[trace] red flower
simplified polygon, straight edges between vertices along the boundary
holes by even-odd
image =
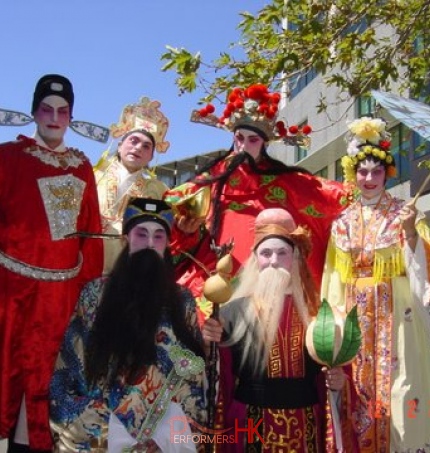
[[[390,149],[391,145],[391,142],[386,140],[383,140],[379,142],[379,147],[384,150],[386,150]]]
[[[298,133],[298,126],[294,125],[289,127],[289,132],[294,135]]]
[[[311,126],[307,125],[304,125],[302,128],[302,130],[303,134],[307,135],[311,133],[312,131],[312,130]]]

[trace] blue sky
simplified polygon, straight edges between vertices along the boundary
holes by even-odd
[[[170,127],[166,138],[171,144],[167,153],[156,157],[158,164],[230,146],[231,136],[227,132],[188,121],[201,93],[179,96],[172,72],[162,73],[160,57],[165,51],[165,46],[184,47],[194,53],[201,50],[206,60],[216,58],[220,51],[227,51],[230,43],[237,41],[240,36],[237,30],[241,11],[256,12],[268,2],[263,0],[163,0],[4,0],[0,9],[0,107],[29,114],[35,84],[43,74],[58,73],[67,76],[73,82],[75,94],[74,119],[88,121],[107,126],[117,122],[124,106],[144,96],[161,101],[161,109],[170,120]],[[105,145],[83,138],[69,129],[65,142],[84,151],[94,164],[109,144]],[[22,128],[0,127],[0,142],[12,140],[20,133],[31,135],[35,128],[33,124]]]

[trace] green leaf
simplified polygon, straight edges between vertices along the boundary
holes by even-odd
[[[330,367],[332,366],[336,326],[335,325],[335,321],[332,309],[326,299],[324,299],[320,307],[317,315],[313,333],[313,340],[315,351],[319,359]]]
[[[357,306],[355,306],[347,315],[345,322],[342,342],[341,347],[333,363],[333,366],[340,366],[350,361],[357,353],[360,347],[361,343],[361,331],[359,325],[357,311]]]

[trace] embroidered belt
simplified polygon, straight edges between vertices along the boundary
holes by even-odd
[[[301,378],[277,378],[267,379],[259,382],[255,381],[240,381],[235,393],[235,398],[243,403],[266,408],[289,409],[301,408],[311,406],[318,402],[318,395],[313,376],[313,379]]]
[[[0,265],[1,265],[10,271],[29,278],[45,281],[63,281],[68,280],[77,276],[81,269],[83,260],[81,252],[79,254],[78,264],[74,267],[69,269],[50,269],[34,266],[21,261],[15,258],[13,258],[1,251],[0,252]]]

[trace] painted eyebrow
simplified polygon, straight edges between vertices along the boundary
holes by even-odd
[[[147,227],[141,225],[137,225],[137,227],[139,230],[143,230],[147,232],[149,232],[148,228],[145,228]],[[155,233],[160,232],[164,232],[165,234],[165,231],[163,227],[161,227],[154,230]]]

